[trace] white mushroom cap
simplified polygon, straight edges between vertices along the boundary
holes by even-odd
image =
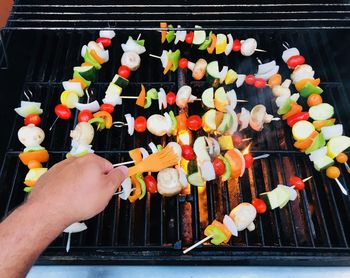
[[[39,147],[45,138],[45,134],[43,130],[39,127],[38,127],[33,124],[29,124],[28,126],[24,126],[19,129],[18,132],[18,138],[21,143],[26,147],[28,148],[33,147]]]
[[[82,122],[78,123],[74,129],[74,130],[71,131],[70,136],[73,140],[75,140],[78,144],[89,145],[92,141],[94,137],[94,130],[91,124],[90,124],[86,122]]]
[[[231,211],[229,216],[232,218],[236,225],[238,231],[241,231],[249,227],[249,231],[254,230],[255,226],[253,222],[255,220],[256,216],[257,213],[255,208],[252,204],[248,203],[242,203],[237,206]]]

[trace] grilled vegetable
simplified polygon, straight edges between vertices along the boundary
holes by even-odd
[[[309,112],[310,118],[312,118],[314,120],[326,120],[332,117],[334,113],[334,107],[327,103],[321,103],[321,104],[310,107]]]
[[[157,176],[157,188],[159,193],[164,196],[169,197],[179,194],[182,189],[182,186],[179,180],[179,175],[176,169],[172,168],[167,168],[160,171]]]
[[[127,66],[131,71],[135,71],[140,67],[141,59],[139,55],[137,53],[133,52],[124,52],[121,58],[121,64]]]
[[[255,226],[253,222],[254,221],[256,217],[256,212],[257,214],[255,207],[249,203],[242,203],[237,206],[231,211],[229,216],[232,218],[236,226],[238,231],[241,231],[247,228],[249,231],[253,231],[255,228]]]

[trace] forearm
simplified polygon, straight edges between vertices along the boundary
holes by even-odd
[[[69,224],[62,221],[62,216],[56,215],[47,208],[40,204],[34,202],[30,203],[29,202],[24,204],[17,209],[0,224],[0,244],[1,248],[0,257],[0,277],[24,277],[27,272],[41,253],[63,230]]]

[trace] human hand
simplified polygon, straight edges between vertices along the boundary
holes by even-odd
[[[53,222],[59,221],[64,226],[68,226],[73,223],[91,218],[102,211],[107,205],[109,201],[127,175],[127,168],[123,166],[114,169],[110,162],[94,154],[89,154],[79,158],[71,157],[55,165],[39,179],[29,196],[27,202],[29,204],[40,204],[39,209],[46,210],[50,213]]]

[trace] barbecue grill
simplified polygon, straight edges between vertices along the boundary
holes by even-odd
[[[290,72],[281,59],[282,41],[299,48],[322,81],[324,100],[334,106],[337,120],[344,125],[344,133],[350,135],[350,99],[343,81],[349,55],[346,51],[349,46],[350,13],[348,1],[308,3],[304,1],[243,1],[222,1],[216,4],[205,4],[201,1],[152,1],[152,5],[132,0],[110,4],[114,1],[65,1],[17,0],[6,27],[1,32],[0,55],[2,90],[2,118],[5,122],[1,133],[3,162],[0,173],[0,218],[7,215],[27,197],[22,184],[26,170],[17,157],[23,149],[17,138],[17,131],[22,125],[22,118],[15,115],[12,109],[22,100],[26,100],[23,90],[31,90],[34,94],[32,101],[41,101],[44,111],[41,126],[47,135],[43,145],[51,152],[48,167],[64,159],[70,147],[69,132],[76,123],[76,116],[67,122],[58,122],[51,132],[47,131],[55,118],[53,111],[62,90],[61,82],[70,78],[73,66],[79,64],[81,46],[96,38],[99,29],[112,28],[117,34],[110,49],[111,60],[103,67],[92,87],[92,98],[101,100],[109,82],[116,72],[122,53],[120,45],[130,35],[136,37],[140,32],[146,41],[147,55],[142,56],[141,68],[131,76],[125,95],[138,95],[140,83],[146,86],[176,91],[183,83],[193,86],[195,95],[199,95],[207,85],[204,81],[193,81],[190,75],[174,73],[163,75],[160,61],[148,56],[148,52],[159,55],[162,50],[158,31],[160,21],[166,21],[192,30],[197,23],[206,29],[232,33],[241,38],[254,37],[267,53],[258,53],[248,58],[218,55],[218,63],[235,68],[240,72],[254,72],[258,65],[256,57],[265,62],[275,59],[281,67],[280,73],[286,78]],[[213,264],[222,265],[350,265],[350,199],[339,191],[335,184],[322,173],[317,172],[307,157],[294,148],[290,128],[281,120],[266,126],[262,132],[245,131],[246,137],[253,137],[252,154],[270,153],[269,159],[256,161],[251,170],[247,171],[234,187],[208,182],[205,190],[192,186],[190,194],[168,198],[155,194],[133,204],[114,197],[104,212],[86,222],[88,229],[80,234],[73,234],[70,253],[64,252],[68,234],[61,234],[39,258],[39,264]],[[182,249],[201,239],[205,228],[213,219],[220,219],[241,201],[249,201],[259,193],[273,189],[278,184],[287,184],[289,176],[294,174],[304,177],[313,176],[297,199],[280,210],[269,211],[256,219],[256,231],[243,231],[226,246],[203,245],[183,256]],[[126,129],[116,128],[96,134],[93,144],[96,153],[113,162],[128,161],[128,150],[140,146],[145,146],[150,142],[163,143],[172,139],[155,137],[146,132],[129,137]],[[265,105],[270,113],[276,115],[276,109],[270,90],[244,87],[237,90],[238,97],[250,101],[244,106],[250,109],[259,102]],[[136,107],[134,101],[126,99],[113,115],[115,120],[122,120],[125,113],[148,116],[159,111],[155,109],[143,110]],[[178,49],[193,60],[203,57],[208,60],[213,58],[184,44],[163,46],[168,49]],[[202,114],[202,107],[198,102],[189,108],[189,114]],[[350,177],[343,168],[341,179],[342,184],[350,184]]]

